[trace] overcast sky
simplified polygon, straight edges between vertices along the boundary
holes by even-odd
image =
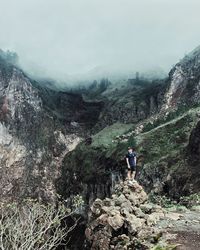
[[[103,69],[112,71],[119,70],[123,71],[132,70],[134,71],[143,68],[160,67],[167,71],[182,57],[200,44],[200,0],[0,0],[0,48],[14,50],[19,54],[22,65],[29,70],[38,70],[42,74],[48,74],[54,77],[62,77],[65,75],[74,75],[84,74],[91,71],[94,72]]]

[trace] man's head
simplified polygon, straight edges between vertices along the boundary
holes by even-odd
[[[133,152],[133,148],[132,147],[128,147],[128,152],[131,153]]]

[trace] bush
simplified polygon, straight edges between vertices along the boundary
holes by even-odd
[[[192,194],[188,196],[186,196],[180,197],[180,204],[184,205],[190,208],[190,207],[195,206],[196,206],[200,205],[200,193],[195,193],[197,194]]]
[[[77,220],[74,219],[74,224],[72,227],[68,228],[66,221],[72,214],[63,204],[55,205],[50,204],[44,205],[38,202],[31,200],[27,200],[22,204],[16,203],[6,204],[8,205],[2,204],[0,208],[0,250],[16,250],[30,250],[34,249],[41,250],[47,250],[56,249],[56,247],[61,245],[63,241],[67,242],[69,232],[73,230],[77,224]]]

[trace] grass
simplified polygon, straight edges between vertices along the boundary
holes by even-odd
[[[138,145],[139,150],[145,157],[145,162],[153,162],[159,160],[163,157],[171,156],[175,156],[177,152],[181,152],[182,149],[184,149],[188,142],[190,133],[193,128],[198,120],[196,113],[199,109],[199,108],[188,112],[182,116],[177,118],[177,117],[172,121],[162,125],[147,132],[145,132],[136,136],[136,141]]]
[[[93,141],[92,146],[94,147],[98,147],[103,146],[103,147],[107,148],[114,144],[116,145],[117,144],[112,141],[118,136],[120,136],[127,133],[132,129],[133,131],[133,124],[126,124],[120,123],[116,123],[110,126],[105,128],[95,135],[92,137]]]

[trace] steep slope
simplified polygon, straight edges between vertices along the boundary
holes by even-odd
[[[175,108],[183,106],[191,106],[199,103],[200,91],[200,47],[198,47],[186,56],[178,63],[175,66],[169,73],[168,88],[165,94],[165,104],[163,105],[163,109],[166,110],[170,108]]]
[[[200,117],[200,108],[193,108],[172,120],[152,129],[147,132],[141,133],[135,136],[135,139],[137,144],[138,150],[142,156],[141,161],[140,172],[138,177],[148,191],[159,194],[168,195],[174,198],[179,199],[181,196],[199,192],[199,171],[197,171],[197,167],[192,167],[192,163],[191,158],[194,158],[188,148],[192,142],[191,136],[194,132],[193,131],[197,125]]]
[[[22,70],[17,67],[17,59],[13,53],[0,51],[0,156],[0,170],[1,174],[0,179],[0,194],[1,200],[18,199],[30,196],[50,200],[55,199],[56,195],[54,184],[55,179],[60,175],[60,166],[62,159],[66,153],[75,148],[85,133],[87,134],[89,128],[94,125],[98,117],[101,107],[101,103],[88,103],[83,101],[82,96],[63,92],[58,92],[45,88],[25,75]],[[88,114],[93,113],[90,120],[88,120]]]

